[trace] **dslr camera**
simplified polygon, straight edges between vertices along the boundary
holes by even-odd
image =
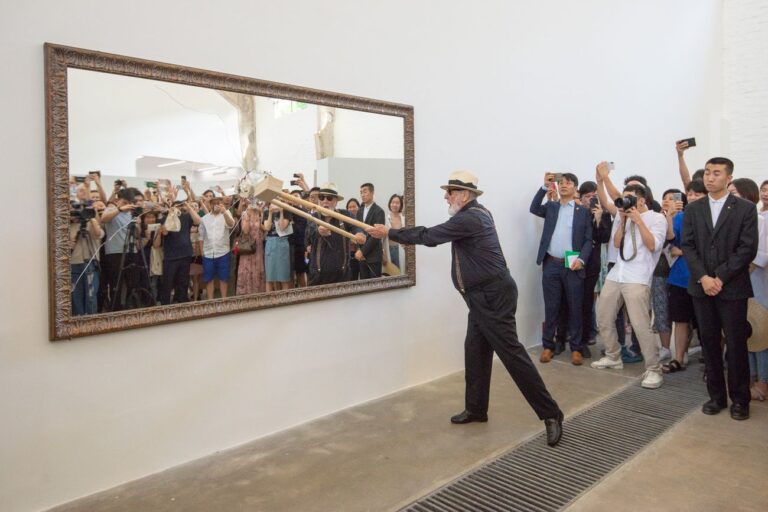
[[[74,222],[78,221],[84,225],[90,220],[96,218],[96,212],[92,205],[91,201],[86,202],[70,201],[70,219]]]
[[[637,206],[637,198],[632,195],[621,197],[617,197],[614,203],[616,207],[624,210],[625,212]]]

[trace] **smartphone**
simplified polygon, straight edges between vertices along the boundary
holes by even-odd
[[[559,183],[561,182],[563,177],[563,173],[555,173],[554,181],[557,183]]]
[[[682,201],[682,193],[678,192],[676,192],[672,194],[673,201]]]
[[[147,229],[151,232],[153,232],[157,230],[159,228],[160,224],[158,223],[152,223],[154,224],[149,224],[147,225]]]
[[[592,197],[590,201],[590,210],[595,208],[597,207],[599,202],[599,198],[595,196],[596,197]]]
[[[301,174],[298,173],[294,173],[293,176],[295,178],[301,178]]]
[[[615,163],[613,162],[608,162],[609,169],[611,170],[615,170]]]
[[[156,183],[151,181],[146,181],[145,184],[147,188],[152,189],[156,188]]]
[[[75,182],[78,183],[84,183],[85,181],[85,177],[83,176],[75,176]]]
[[[91,175],[95,175],[101,177],[101,173],[100,170],[93,170],[95,171],[91,171],[87,174]]]
[[[182,183],[186,181],[187,180],[186,176],[181,176],[181,179]]]
[[[695,137],[690,138],[679,140],[678,143],[687,142],[688,144],[688,148],[697,146],[696,145],[696,142]]]
[[[290,183],[291,186],[298,186],[298,180],[291,180]]]

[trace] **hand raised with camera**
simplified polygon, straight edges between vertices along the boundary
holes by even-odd
[[[610,173],[610,164],[606,161],[601,161],[596,167],[596,179],[599,181],[603,181]]]
[[[136,208],[136,205],[128,203],[130,204],[121,205],[118,209],[123,212],[132,211]]]
[[[603,209],[599,201],[598,201],[595,206],[591,211],[594,217],[596,223],[599,223],[602,217],[603,211]]]
[[[632,207],[626,212],[626,216],[633,222],[636,224],[640,224],[642,221],[640,212],[638,211],[636,207]]]
[[[687,140],[683,140],[681,141],[677,141],[676,144],[676,151],[678,155],[678,157],[682,157],[684,153],[688,148],[689,144]]]

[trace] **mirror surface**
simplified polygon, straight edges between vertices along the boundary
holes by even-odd
[[[416,281],[412,250],[390,242],[357,244],[306,219],[307,211],[353,234],[361,229],[314,212],[306,201],[337,210],[372,224],[384,222],[397,227],[413,221],[412,182],[407,171],[412,162],[412,107],[404,106],[77,49],[47,45],[49,183],[54,205],[51,213],[52,275],[52,340],[76,336],[411,285]],[[284,210],[255,198],[252,189],[268,175],[281,180],[283,189],[298,199]],[[183,78],[166,76],[166,69],[183,73]],[[223,82],[225,87],[198,86]],[[275,92],[274,96],[250,91]],[[64,186],[69,200],[63,203]]]

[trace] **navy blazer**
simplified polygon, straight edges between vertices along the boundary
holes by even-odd
[[[757,211],[754,204],[730,194],[723,206],[715,226],[712,225],[711,210],[708,196],[691,203],[686,207],[682,233],[682,244],[683,255],[690,271],[688,291],[692,297],[706,297],[699,280],[704,276],[719,277],[723,283],[722,291],[716,296],[726,300],[745,299],[754,296],[749,275],[749,265],[755,257],[758,249],[758,230]]]
[[[545,259],[550,242],[556,226],[560,208],[560,201],[548,201],[542,204],[546,191],[540,187],[533,199],[530,208],[530,213],[545,219],[544,226],[537,256],[537,264],[541,264]],[[580,252],[579,258],[586,264],[592,251],[593,238],[592,233],[592,215],[588,208],[582,206],[576,201],[574,212],[572,231],[572,249]],[[559,258],[563,256],[557,255],[551,255]]]

